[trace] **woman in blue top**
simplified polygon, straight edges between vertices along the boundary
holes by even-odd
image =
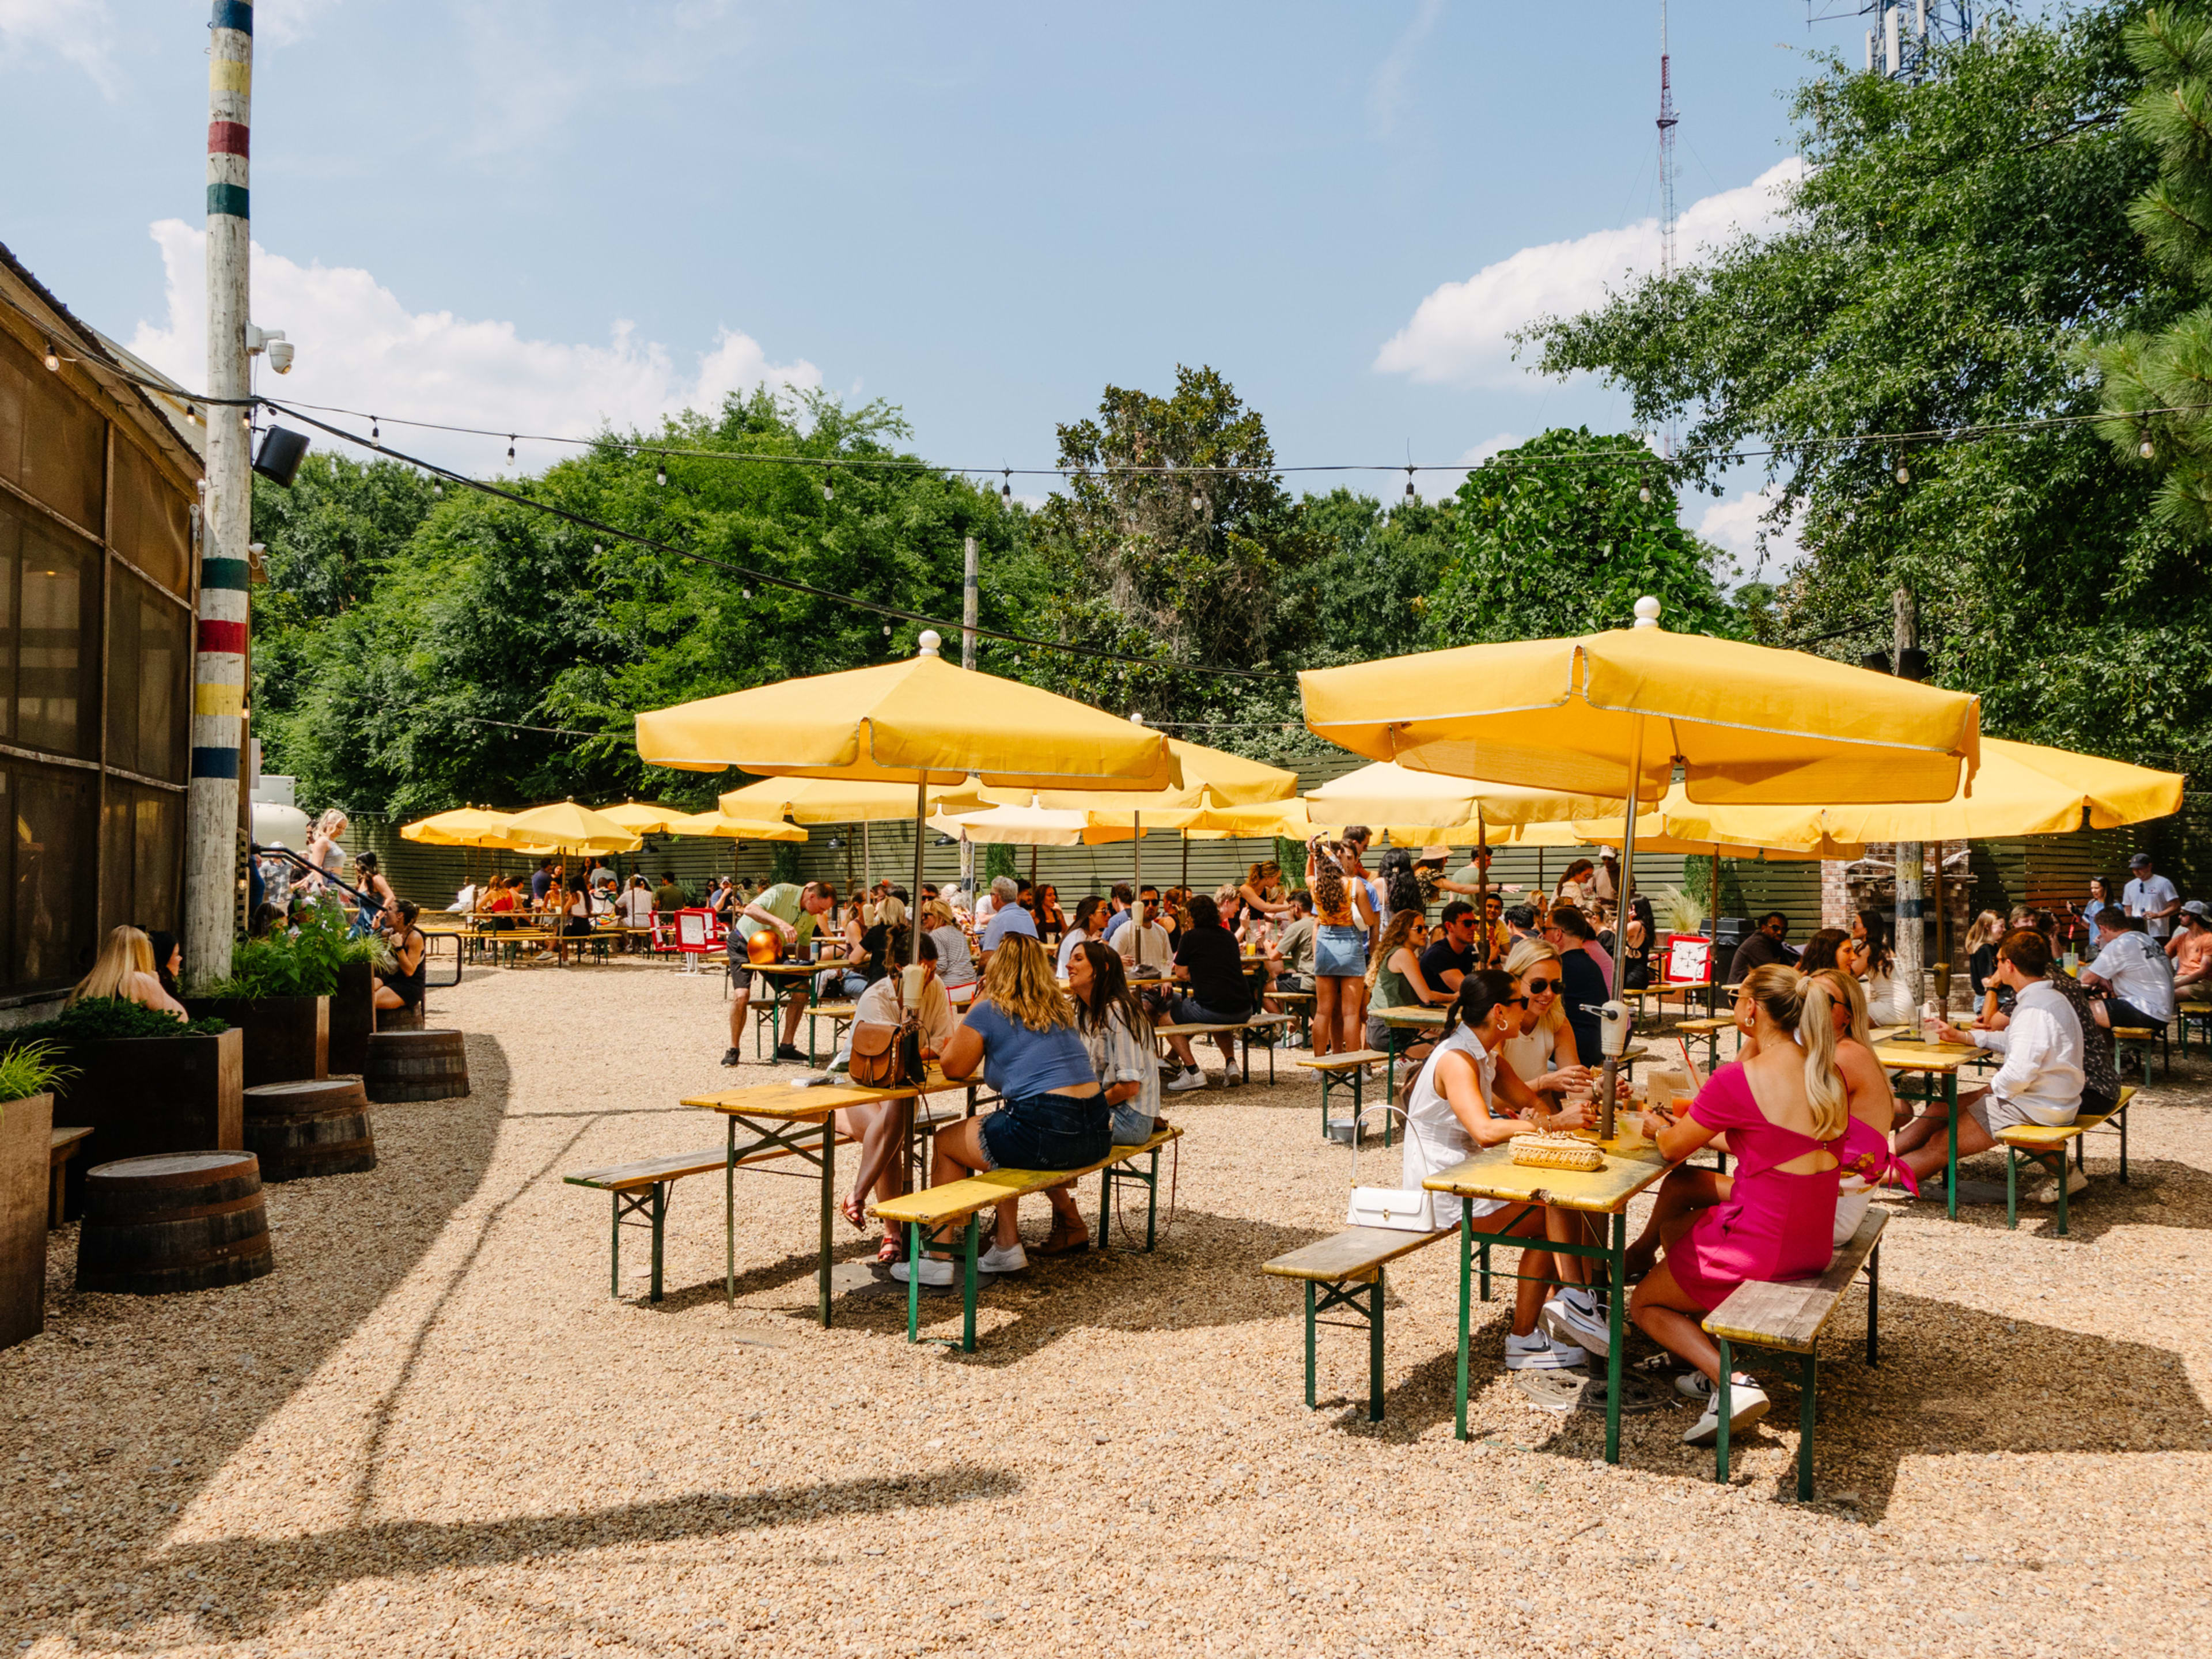
[[[1101,1162],[1111,1151],[1111,1114],[1068,1001],[1056,986],[1052,957],[1034,937],[1008,933],[991,956],[980,993],[945,1048],[941,1063],[947,1079],[963,1081],[980,1070],[1002,1098],[997,1111],[943,1127],[935,1137],[932,1183],[941,1184],[992,1169],[1075,1170]],[[1028,1266],[1017,1229],[1017,1200],[998,1205],[993,1244],[977,1261],[981,1270],[1000,1273],[1018,1271]],[[920,1262],[922,1284],[941,1287],[951,1285],[954,1269],[949,1257],[934,1249]],[[894,1263],[893,1277],[906,1280],[909,1264]]]

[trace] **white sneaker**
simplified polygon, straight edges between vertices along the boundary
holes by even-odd
[[[949,1288],[954,1282],[954,1266],[950,1261],[926,1255],[921,1261],[920,1283],[926,1288]],[[911,1263],[902,1260],[892,1263],[890,1270],[892,1278],[901,1283],[909,1282]]]
[[[1204,1089],[1206,1085],[1206,1075],[1200,1071],[1194,1069],[1183,1072],[1174,1079],[1163,1085],[1167,1091],[1182,1092]]]
[[[977,1261],[978,1271],[997,1273],[1006,1273],[1024,1271],[1029,1264],[1023,1244],[1018,1241],[1012,1246],[1001,1249],[995,1246],[982,1252]]]
[[[1610,1352],[1610,1334],[1607,1321],[1595,1310],[1594,1301],[1589,1307],[1581,1306],[1577,1298],[1589,1297],[1588,1291],[1560,1292],[1549,1298],[1541,1309],[1540,1328],[1558,1340],[1575,1344],[1602,1358]]]
[[[1541,1328],[1524,1337],[1508,1334],[1504,1346],[1504,1364],[1509,1371],[1528,1370],[1563,1370],[1583,1365],[1589,1357],[1584,1350],[1571,1343],[1559,1341]]]
[[[1716,1384],[1701,1372],[1693,1370],[1675,1375],[1673,1386],[1679,1394],[1693,1401],[1705,1405],[1713,1398]]]
[[[1756,1423],[1768,1413],[1771,1402],[1762,1389],[1752,1383],[1738,1381],[1732,1382],[1730,1426],[1732,1437]],[[1719,1424],[1717,1393],[1717,1389],[1697,1422],[1683,1437],[1684,1443],[1697,1446],[1712,1445],[1717,1438]]]
[[[2053,1179],[2044,1181],[2030,1195],[2030,1200],[2040,1204],[2054,1204],[2057,1201],[2058,1191],[2057,1180]],[[2069,1198],[2087,1189],[2090,1183],[2084,1171],[2078,1169],[2070,1169],[2067,1179],[2067,1194]]]

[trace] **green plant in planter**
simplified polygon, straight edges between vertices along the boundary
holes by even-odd
[[[339,967],[357,959],[375,962],[380,942],[373,936],[349,938],[347,920],[333,907],[319,904],[308,907],[295,928],[266,939],[241,940],[234,946],[230,976],[201,989],[204,997],[252,1000],[277,997],[331,995],[337,988]]]
[[[34,1041],[14,1044],[0,1055],[0,1103],[26,1099],[49,1091],[56,1083],[76,1074],[76,1068],[59,1063],[58,1046],[50,1042]]]
[[[214,1017],[187,1022],[169,1014],[120,998],[85,999],[70,1006],[55,1019],[21,1029],[13,1034],[16,1042],[50,1044],[64,1054],[76,1044],[93,1042],[218,1034],[230,1028],[226,1021]]]

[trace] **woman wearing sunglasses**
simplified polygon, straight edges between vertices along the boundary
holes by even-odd
[[[1575,1037],[1561,1000],[1564,975],[1557,949],[1539,937],[1528,937],[1516,943],[1503,965],[1513,980],[1516,996],[1523,998],[1517,1033],[1506,1042],[1501,1058],[1522,1082],[1549,1108],[1557,1108],[1567,1096],[1589,1094],[1591,1074],[1578,1055]],[[1581,1121],[1559,1127],[1584,1127]]]

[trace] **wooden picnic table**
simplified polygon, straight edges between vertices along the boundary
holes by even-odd
[[[91,1127],[53,1127],[50,1131],[49,1231],[64,1225],[65,1211],[65,1172],[68,1163],[76,1156],[82,1143],[94,1132]]]
[[[1976,1046],[1930,1042],[1910,1036],[1882,1035],[1911,1030],[1909,1027],[1877,1028],[1873,1050],[1879,1063],[1887,1071],[1914,1073],[1922,1078],[1920,1099],[1931,1100],[1939,1080],[1947,1115],[1946,1203],[1949,1218],[1957,1218],[1959,1146],[1957,1072],[1963,1064],[1991,1059],[1991,1052]]]
[[[788,1084],[760,1085],[682,1099],[681,1105],[718,1112],[727,1120],[725,1179],[726,1231],[726,1301],[734,1305],[734,1175],[742,1163],[762,1164],[782,1154],[793,1155],[819,1170],[820,1223],[817,1283],[819,1319],[825,1328],[830,1326],[832,1249],[837,1213],[835,1180],[835,1112],[842,1108],[891,1101],[913,1101],[930,1093],[966,1089],[970,1115],[975,1104],[973,1083],[950,1080],[933,1065],[923,1084],[894,1090],[847,1084],[797,1087]],[[740,1140],[740,1129],[751,1139]]]
[[[1517,1239],[1504,1232],[1478,1231],[1474,1217],[1462,1206],[1455,1437],[1467,1440],[1473,1284],[1480,1254],[1482,1300],[1490,1300],[1489,1249],[1494,1244],[1540,1249],[1607,1262],[1609,1271],[1606,1461],[1618,1463],[1625,1318],[1629,1290],[1625,1281],[1627,1206],[1631,1200],[1664,1176],[1668,1166],[1656,1147],[1639,1138],[1632,1148],[1619,1139],[1598,1144],[1606,1156],[1603,1169],[1587,1172],[1515,1164],[1510,1142],[1487,1149],[1423,1182],[1427,1190],[1461,1196],[1504,1200],[1510,1207],[1535,1203],[1610,1218],[1606,1244],[1558,1244]],[[1493,1213],[1511,1217],[1511,1208]]]

